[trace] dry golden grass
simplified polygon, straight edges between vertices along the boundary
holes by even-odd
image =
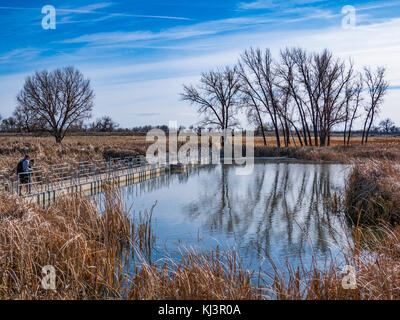
[[[355,224],[360,223],[375,224],[384,221],[394,225],[400,223],[400,166],[397,162],[386,160],[367,160],[365,161],[358,161],[354,162],[352,172],[349,178],[345,194],[345,209],[348,216]]]
[[[254,154],[257,157],[286,157],[304,160],[315,161],[332,161],[338,163],[349,163],[356,159],[370,159],[393,160],[400,160],[400,145],[391,143],[383,145],[370,145],[362,146],[358,145],[352,146],[315,147],[295,147],[283,148],[267,147],[263,146],[255,147]]]
[[[1,270],[0,299],[88,299],[114,297],[119,297],[118,287],[123,283],[121,271],[125,263],[123,249],[135,240],[135,229],[122,209],[119,201],[115,194],[107,193],[104,215],[100,215],[94,204],[89,201],[73,196],[61,199],[56,204],[44,209],[25,204],[22,200],[5,195],[1,195],[0,246],[0,262]],[[42,289],[41,280],[43,276],[42,267],[50,264],[55,268],[57,276],[57,291]]]
[[[70,136],[66,137],[61,145],[55,143],[53,138],[49,137],[5,136],[0,136],[0,170],[6,170],[13,171],[24,154],[28,153],[38,166],[46,167],[53,164],[77,162],[100,160],[112,157],[116,158],[130,156],[145,155],[147,149],[151,142],[146,142],[146,136]],[[394,137],[371,137],[370,143],[366,146],[360,146],[360,137],[354,137],[352,145],[348,147],[342,146],[341,137],[332,137],[332,147],[294,147],[277,149],[274,137],[268,136],[268,146],[263,146],[263,140],[260,136],[255,138],[255,156],[285,156],[300,159],[319,161],[321,160],[345,162],[355,158],[400,159],[400,138]]]
[[[141,219],[131,217],[123,206],[117,189],[109,188],[106,192],[102,213],[91,201],[74,196],[68,196],[45,209],[24,203],[21,199],[3,194],[0,200],[0,299],[256,299],[261,297],[250,283],[249,274],[243,270],[235,255],[231,253],[208,252],[202,253],[183,251],[181,261],[176,262],[170,259],[154,262],[150,261],[151,248],[154,241],[151,230],[151,214],[143,215]],[[44,290],[41,284],[42,266],[52,265],[56,271],[56,291]]]
[[[61,145],[54,142],[54,138],[46,137],[37,138],[33,137],[0,137],[0,170],[14,170],[19,160],[27,153],[35,160],[35,164],[44,167],[55,164],[77,162],[92,161],[106,159],[111,157],[118,158],[122,157],[144,155],[148,147],[151,143],[146,142],[142,137],[124,137],[120,136],[104,137],[92,137],[81,136],[77,137],[67,137]]]
[[[343,264],[329,258],[322,268],[315,256],[312,266],[295,268],[289,264],[286,271],[275,268],[270,274],[259,273],[258,285],[251,284],[251,274],[247,271],[234,251],[221,252],[217,250],[206,252],[183,249],[178,257],[151,262],[150,255],[154,240],[152,233],[151,213],[132,218],[124,207],[117,189],[110,188],[106,190],[102,213],[92,201],[71,195],[44,209],[27,204],[20,199],[4,194],[0,195],[0,299],[209,299],[213,300],[238,299],[357,299],[400,299],[400,227],[392,228],[385,225],[373,228],[355,227],[352,237],[342,249],[345,264],[355,267],[357,289],[345,289],[342,285],[343,276],[341,272]],[[56,291],[44,290],[41,285],[42,267],[50,264],[56,268]]]
[[[251,273],[244,269],[236,253],[232,251],[222,252],[217,249],[210,252],[199,252],[188,249],[182,249],[178,263],[169,258],[168,261],[154,264],[142,264],[141,271],[137,271],[134,280],[134,284],[127,295],[127,299],[175,300],[257,300],[262,298],[261,290],[252,285],[250,279]]]
[[[183,250],[179,260],[169,259],[153,262],[149,258],[154,240],[152,233],[151,214],[131,219],[116,190],[110,188],[106,193],[103,214],[91,201],[71,195],[44,209],[29,205],[19,198],[4,194],[0,194],[0,299],[259,299],[267,297],[277,299],[400,299],[400,227],[376,226],[382,219],[394,225],[399,222],[400,194],[400,166],[392,160],[400,159],[400,149],[397,139],[372,138],[369,146],[339,146],[320,148],[292,148],[279,150],[275,148],[260,146],[258,137],[256,155],[292,156],[300,159],[346,161],[353,159],[376,159],[361,162],[356,160],[346,191],[345,208],[356,225],[353,237],[342,250],[346,264],[354,266],[356,272],[357,288],[349,291],[342,287],[342,265],[333,260],[327,260],[324,267],[320,267],[316,259],[311,267],[294,268],[288,264],[286,272],[276,269],[273,273],[262,276],[258,281],[265,283],[263,288],[251,284],[249,272],[244,268],[235,252],[198,252]],[[0,137],[0,167],[11,168],[26,151],[42,166],[59,162],[101,159],[110,154],[141,153],[147,148],[143,137],[117,137],[67,137],[62,146],[54,144],[51,138],[32,138]],[[41,287],[42,269],[46,265],[55,266],[57,274],[57,291],[45,290]],[[360,227],[361,223],[373,221],[375,228]]]
[[[367,144],[374,145],[399,144],[400,144],[400,136],[393,136],[387,135],[389,136],[370,136]],[[330,147],[339,146],[343,146],[343,137],[338,135],[334,135],[331,139]],[[266,136],[267,146],[273,147],[277,146],[276,142],[276,138],[273,136]],[[353,136],[350,142],[350,146],[356,146],[361,145],[361,136]],[[262,137],[257,136],[255,139],[255,146],[264,146],[264,142]],[[291,139],[291,147],[301,146],[297,138],[295,140]],[[284,141],[285,140],[281,139],[281,145],[284,145]]]

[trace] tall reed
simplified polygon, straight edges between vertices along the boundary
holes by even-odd
[[[357,161],[353,163],[353,168],[348,181],[345,194],[345,200],[344,204],[347,215],[354,224],[366,224],[373,225],[378,224],[383,221],[394,225],[400,223],[400,166],[397,162],[386,160],[367,160],[365,161]]]
[[[150,258],[154,240],[152,232],[151,212],[142,214],[138,217],[132,217],[123,205],[119,191],[111,187],[107,187],[101,209],[94,202],[71,195],[65,197],[45,209],[27,204],[20,199],[4,194],[0,194],[0,299],[248,299],[261,297],[250,283],[250,275],[243,269],[235,253],[182,251],[179,261],[170,258],[152,262]],[[54,267],[56,272],[56,290],[45,290],[42,286],[42,268],[49,265]]]

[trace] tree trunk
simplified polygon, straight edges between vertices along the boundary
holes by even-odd
[[[57,133],[55,134],[54,135],[56,142],[57,143],[61,143],[63,139],[61,135],[62,134]]]
[[[367,116],[365,120],[363,128],[362,139],[361,144],[364,145],[366,132],[367,128],[367,124],[369,119],[370,111],[367,115]]]
[[[257,115],[259,119],[259,123],[260,125],[263,138],[264,145],[266,146],[267,144],[266,139],[265,132],[262,120],[260,115],[257,109]]]
[[[275,126],[275,132],[277,144],[278,149],[279,148],[281,148],[280,140],[279,129],[276,124]]]
[[[370,130],[373,122],[374,120],[374,114],[372,114],[370,123],[366,132],[365,143],[366,144],[368,143],[368,139]]]

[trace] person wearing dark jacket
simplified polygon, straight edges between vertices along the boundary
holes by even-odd
[[[26,185],[26,190],[28,194],[30,189],[29,183],[30,181],[30,172],[32,172],[32,168],[31,168],[29,163],[30,157],[29,155],[25,155],[25,156],[18,164],[17,169],[17,173],[20,184],[19,187],[19,195],[21,195],[23,185]]]

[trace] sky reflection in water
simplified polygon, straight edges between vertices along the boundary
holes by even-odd
[[[217,247],[226,248],[236,247],[246,267],[256,270],[265,256],[262,249],[267,251],[278,267],[283,267],[287,261],[296,266],[300,262],[299,255],[301,254],[303,263],[308,266],[313,253],[324,258],[329,255],[338,256],[340,244],[345,241],[347,229],[339,217],[331,212],[327,200],[343,191],[349,167],[343,165],[331,164],[315,164],[285,161],[262,161],[256,163],[253,174],[249,176],[236,176],[234,165],[214,165],[192,168],[186,173],[162,176],[155,179],[122,188],[123,198],[128,208],[135,212],[149,210],[157,202],[153,212],[154,224],[154,232],[157,238],[154,259],[163,257],[166,248],[171,254],[180,246],[193,247],[205,250]],[[263,268],[268,271],[270,264],[264,261]]]

